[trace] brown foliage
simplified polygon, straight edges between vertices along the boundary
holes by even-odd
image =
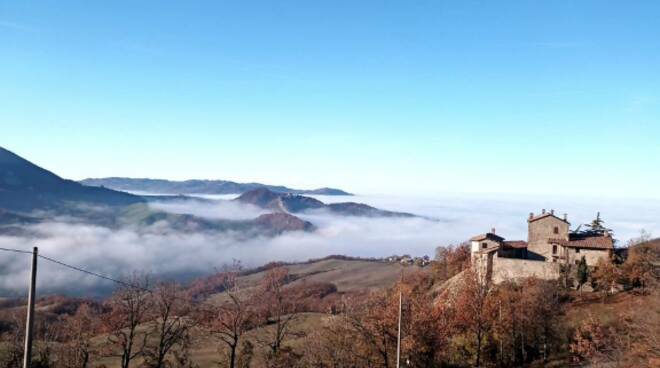
[[[4,346],[4,351],[0,359],[0,366],[7,368],[17,368],[22,367],[22,363],[24,351],[25,327],[25,320],[26,314],[24,309],[11,313],[6,319],[8,331],[3,333],[0,337],[0,340]]]
[[[573,361],[590,364],[594,366],[644,366],[654,360],[660,363],[660,295],[658,290],[650,290],[647,295],[620,294],[611,299],[618,299],[611,307],[613,315],[590,313],[580,323],[573,334],[570,344],[570,350]]]
[[[570,348],[574,361],[579,362],[589,362],[598,367],[602,363],[617,361],[618,353],[615,336],[618,335],[613,328],[605,326],[591,316],[581,324],[575,332]]]
[[[70,367],[87,368],[89,364],[96,352],[92,343],[92,339],[99,333],[100,321],[100,316],[98,310],[88,304],[81,304],[73,315],[66,315],[60,318],[60,327],[62,330],[63,345],[58,359],[63,366]]]
[[[253,306],[250,296],[242,295],[237,282],[239,271],[239,267],[235,267],[226,271],[221,274],[223,294],[227,299],[216,306],[205,305],[202,311],[202,324],[211,334],[215,336],[224,344],[227,349],[227,366],[233,368],[248,358],[244,351],[238,350],[242,342],[242,337],[245,332],[254,326],[255,315]]]
[[[447,280],[462,271],[470,267],[470,256],[471,258],[470,248],[468,243],[463,243],[457,246],[441,246],[436,248],[435,262],[432,263],[433,271],[436,281],[442,281]]]
[[[457,330],[464,331],[466,339],[460,350],[463,355],[468,359],[471,355],[475,366],[480,366],[482,353],[485,345],[489,336],[490,330],[493,324],[495,303],[491,295],[491,286],[489,282],[482,282],[481,278],[477,273],[470,269],[464,274],[463,283],[453,302],[454,308],[454,314],[453,327]]]
[[[292,323],[296,318],[300,310],[296,300],[288,298],[284,289],[286,284],[291,280],[287,269],[282,267],[277,267],[269,270],[266,274],[261,283],[259,293],[256,297],[259,308],[257,312],[261,319],[263,324],[268,325],[273,325],[272,329],[267,329],[266,337],[256,340],[262,345],[266,347],[268,352],[265,358],[269,366],[277,367],[286,366],[285,362],[294,355],[288,350],[283,350],[283,343],[288,337],[297,335],[299,334],[291,329]]]
[[[446,341],[446,332],[439,323],[438,312],[434,307],[428,292],[431,284],[430,278],[420,275],[413,275],[389,290],[375,291],[364,297],[344,299],[339,314],[328,318],[324,323],[323,328],[314,332],[306,346],[304,359],[307,365],[322,367],[396,367],[396,351],[398,327],[399,304],[400,296],[402,301],[401,342],[401,361],[415,367],[433,367],[440,351]]]
[[[180,286],[174,283],[160,283],[151,294],[152,319],[149,333],[155,342],[146,346],[144,352],[146,367],[159,368],[169,366],[168,357],[177,348],[184,348],[189,336],[190,324],[187,317],[192,307]]]
[[[660,280],[660,267],[657,266],[660,262],[660,245],[657,240],[652,242],[647,242],[630,246],[628,252],[628,257],[623,266],[623,273],[631,285],[635,287],[641,287],[643,291],[648,287],[652,287],[656,286]]]
[[[318,312],[323,313],[331,311],[336,308],[339,299],[332,294],[337,293],[337,288],[333,283],[319,282],[304,282],[304,281],[294,286],[290,286],[284,289],[285,298],[289,300],[294,300],[297,305],[296,310],[308,312]]]
[[[135,275],[126,281],[126,285],[119,288],[107,302],[108,313],[103,316],[103,328],[108,334],[108,341],[109,345],[106,354],[110,356],[117,356],[121,358],[121,368],[129,368],[133,360],[144,355],[149,335],[149,331],[139,331],[138,327],[152,318],[151,312],[152,300],[147,289],[149,282],[147,278],[143,279]]]
[[[463,281],[441,306],[443,310],[442,318],[451,329],[452,335],[444,360],[459,365],[468,360],[474,366],[493,364],[504,366],[514,366],[528,363],[538,359],[546,360],[551,352],[560,350],[562,336],[560,318],[561,290],[556,283],[544,281],[532,278],[506,282],[496,286],[483,282],[473,271],[466,271]]]
[[[599,290],[604,291],[606,296],[607,296],[614,292],[622,276],[622,273],[620,269],[615,263],[608,259],[600,259],[591,274],[592,282],[596,285],[596,289]]]

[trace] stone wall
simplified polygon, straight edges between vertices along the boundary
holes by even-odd
[[[502,258],[495,256],[492,260],[492,270],[489,272],[494,283],[500,283],[506,280],[513,279],[531,277],[536,277],[540,279],[551,280],[559,278],[559,264],[542,261],[519,259]]]
[[[584,256],[588,266],[595,266],[601,258],[607,260],[611,257],[611,251],[603,249],[589,249],[581,248],[578,254],[575,248],[566,248],[566,252],[567,262],[570,264],[575,264]]]
[[[472,253],[471,266],[476,273],[482,281],[490,280],[492,276],[493,262],[496,257],[496,252],[478,252]]]
[[[555,239],[568,240],[569,234],[569,224],[554,216],[548,216],[537,220],[530,221],[528,227],[528,256],[530,259],[541,260],[552,262],[552,247],[548,241],[548,239]],[[558,233],[554,232],[555,227],[558,227]]]

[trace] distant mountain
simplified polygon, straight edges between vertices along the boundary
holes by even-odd
[[[283,213],[272,213],[270,214],[265,214],[258,217],[255,221],[257,225],[280,233],[288,231],[311,231],[315,230],[315,226],[311,223],[289,214]]]
[[[34,164],[5,149],[0,147],[0,208],[14,212],[25,213],[37,210],[48,210],[67,213],[77,211],[79,206],[124,206],[136,203],[145,202],[143,198],[129,194],[104,188],[85,186],[74,181],[64,179]]]
[[[87,186],[77,182],[64,179],[34,164],[5,149],[0,148],[0,234],[18,236],[39,236],[28,226],[49,221],[65,221],[69,223],[85,223],[114,228],[130,226],[142,231],[218,232],[231,231],[245,238],[261,235],[272,236],[288,231],[314,231],[313,225],[292,215],[280,213],[263,215],[251,220],[229,220],[207,219],[185,214],[176,214],[152,209],[147,202],[154,200],[163,200],[170,197],[144,197],[100,187]],[[180,196],[176,200],[188,200],[203,201],[203,199]]]
[[[118,220],[121,226],[138,226],[149,231],[165,232],[170,231],[189,233],[208,233],[230,231],[234,232],[238,237],[247,238],[260,235],[267,236],[272,236],[291,231],[315,231],[314,225],[293,215],[282,213],[265,214],[251,220],[234,220],[212,219],[203,218],[187,214],[177,214],[161,211],[157,211],[144,204],[138,204],[127,207],[119,216]]]
[[[116,190],[164,194],[241,194],[255,189],[264,188],[277,193],[288,193],[314,195],[353,195],[340,189],[328,188],[322,188],[311,190],[306,190],[294,189],[283,186],[276,186],[257,183],[238,183],[230,181],[220,180],[198,180],[172,181],[160,179],[134,178],[111,177],[107,178],[91,178],[82,180],[80,183],[90,186],[111,188]]]
[[[295,194],[287,193],[277,193],[264,188],[260,188],[245,193],[234,200],[246,204],[250,204],[262,208],[285,213],[301,213],[306,211],[323,209],[336,214],[351,216],[372,217],[416,217],[416,215],[408,213],[388,211],[375,208],[361,203],[349,202],[326,204],[313,198]]]
[[[325,203],[310,197],[301,196],[301,195],[277,193],[264,188],[259,188],[247,192],[238,197],[236,201],[246,204],[250,204],[261,208],[288,213],[296,213],[311,209],[325,208]]]
[[[342,203],[333,203],[326,205],[331,212],[355,216],[370,217],[419,217],[411,213],[388,211],[375,208],[365,204],[352,202],[344,202]]]

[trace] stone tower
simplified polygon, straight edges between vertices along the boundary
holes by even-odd
[[[569,241],[569,229],[570,225],[565,214],[562,218],[555,216],[554,209],[547,213],[544,208],[539,216],[531,213],[528,219],[528,258],[535,260],[543,260],[549,262],[555,262],[560,255],[560,251],[557,246],[552,244],[550,240],[554,240]]]

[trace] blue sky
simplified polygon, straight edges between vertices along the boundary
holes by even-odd
[[[157,177],[174,179],[216,178],[284,184],[299,187],[335,186],[362,193],[414,193],[471,192],[659,197],[657,164],[660,152],[660,1],[345,1],[106,1],[0,1],[0,145],[68,178],[111,176]]]

